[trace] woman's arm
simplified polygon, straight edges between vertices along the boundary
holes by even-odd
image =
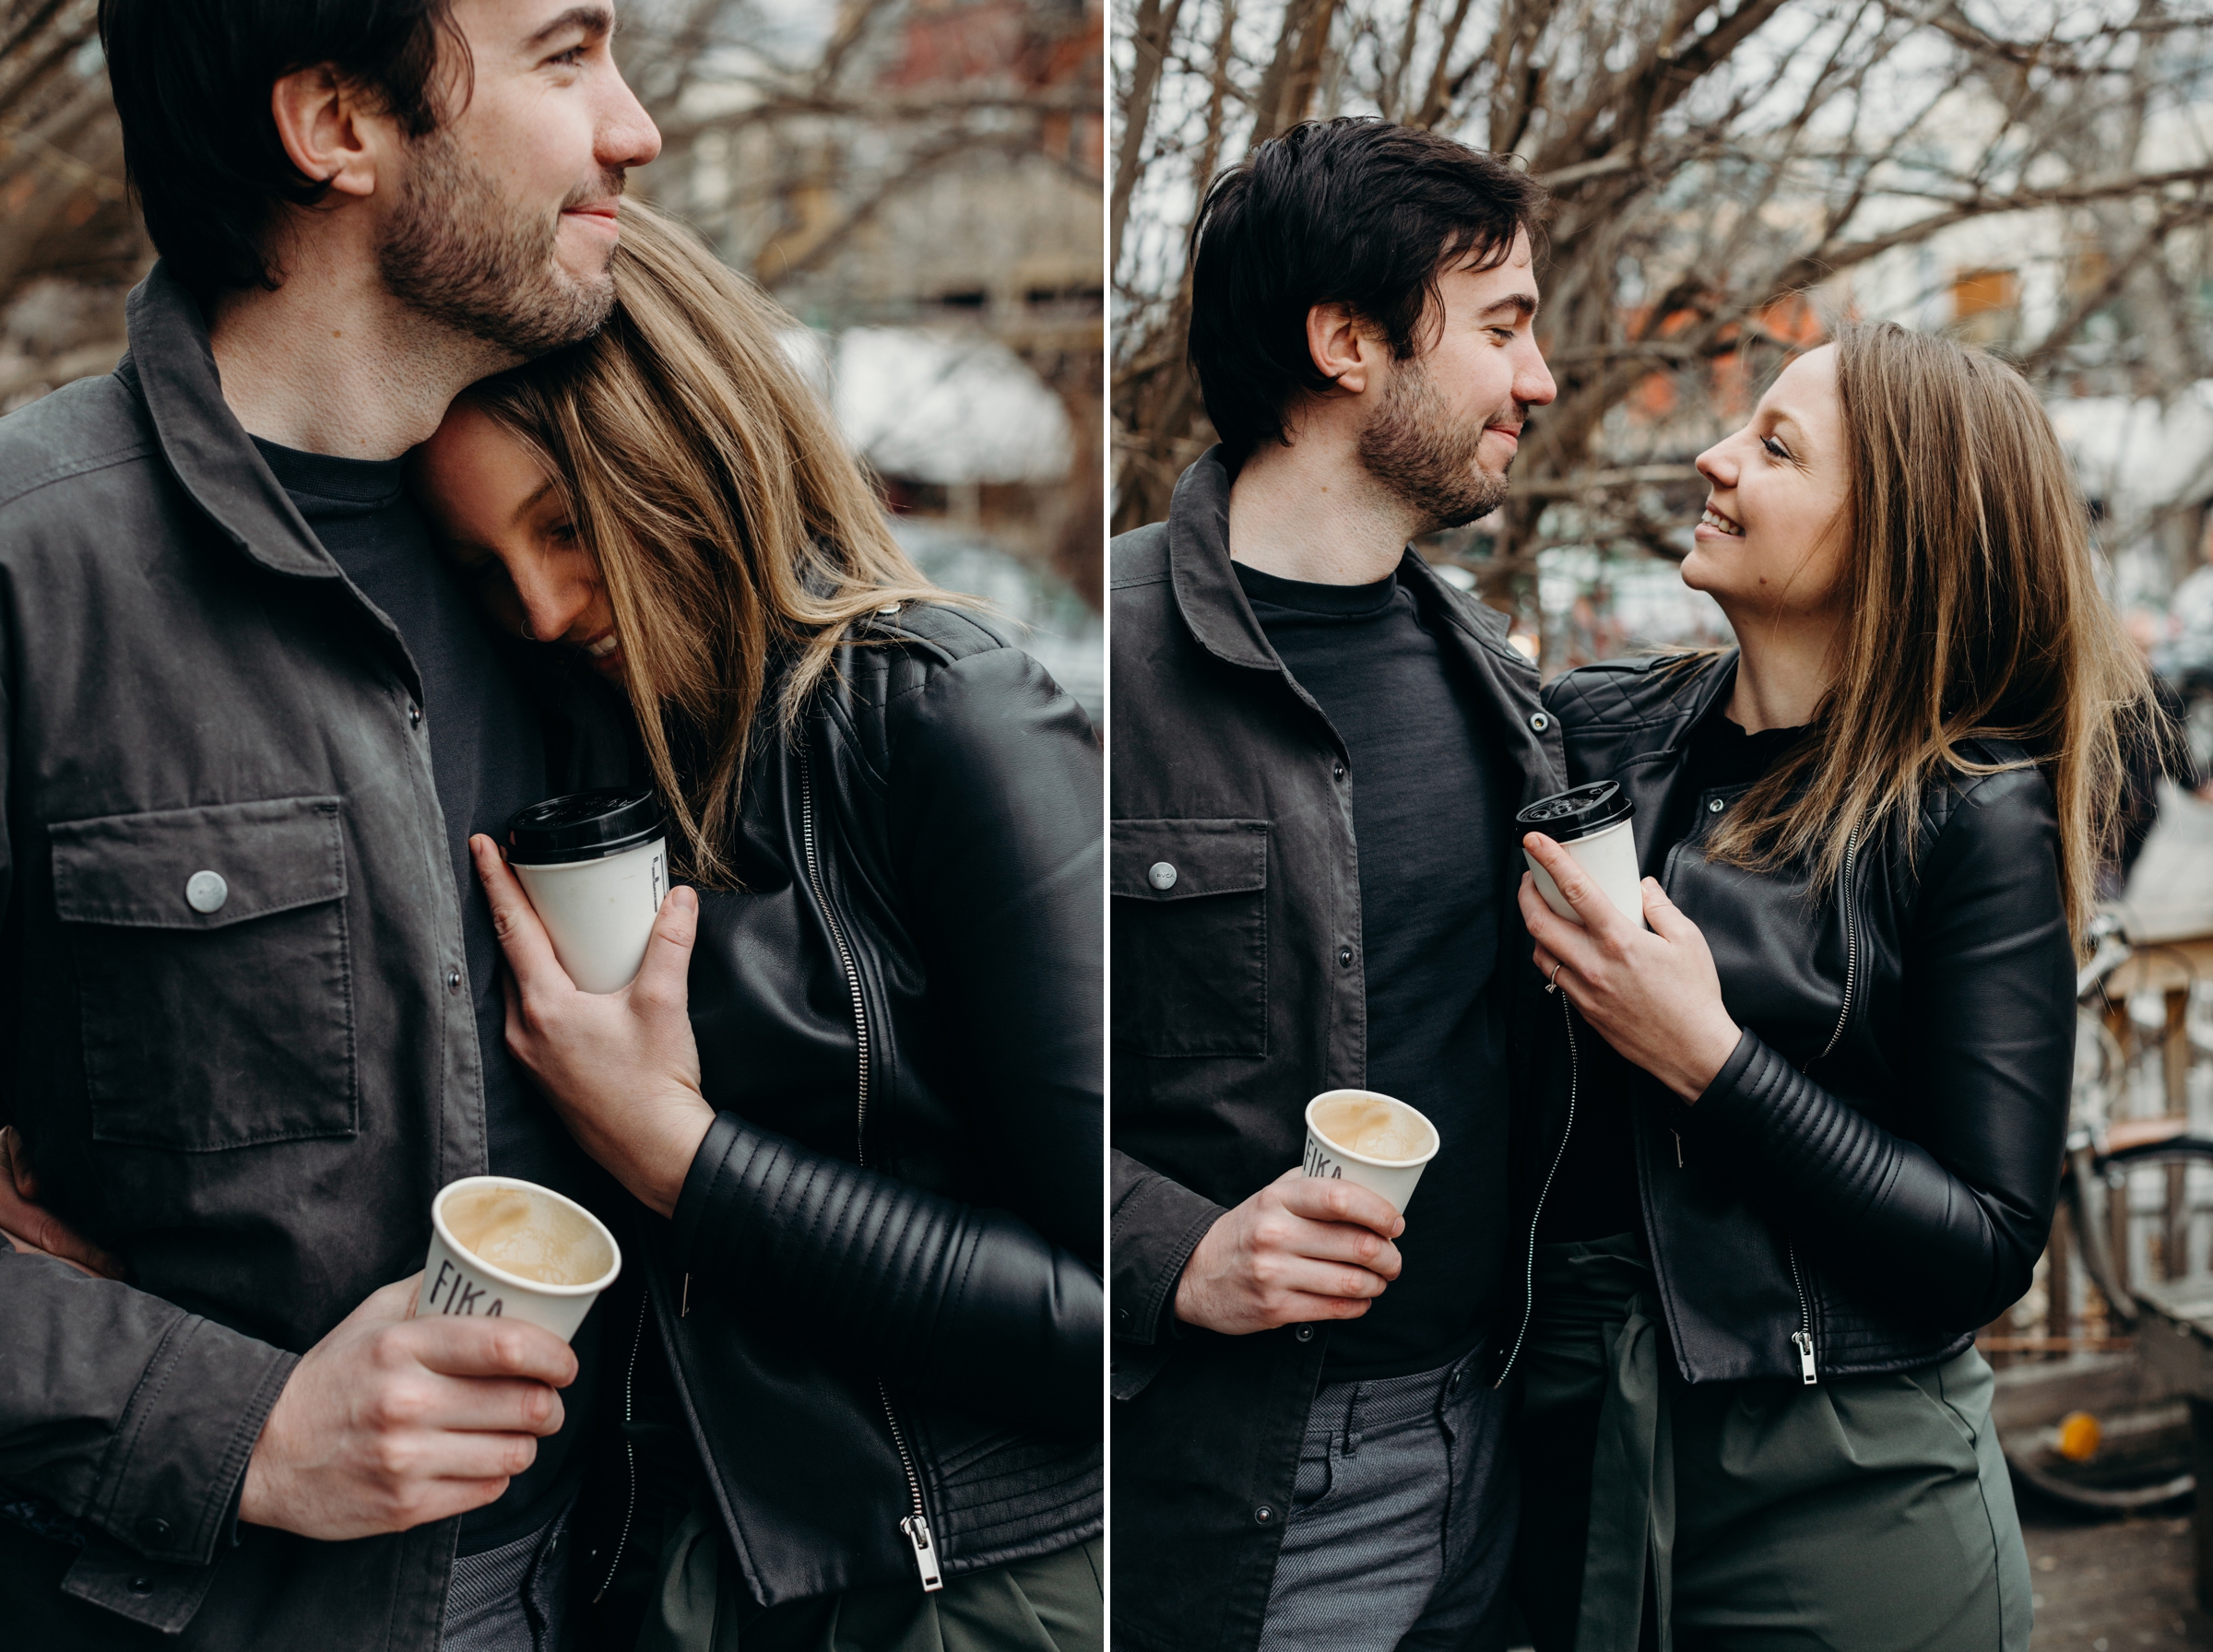
[[[2071,1094],[2075,959],[2060,894],[2058,828],[2047,785],[2033,770],[1986,776],[1965,794],[1921,862],[1919,907],[1903,951],[1904,1047],[1897,1062],[1914,1139],[1883,1130],[1836,1097],[1748,1032],[1682,1124],[1735,1167],[1739,1186],[1810,1251],[1888,1300],[1938,1325],[1963,1330],[1986,1324],[2025,1293],[2053,1220]]]
[[[1651,935],[1598,913],[1588,935],[1551,914],[1525,881],[1522,903],[1542,971],[1564,962],[1558,981],[1594,1028],[1687,1103],[1670,1122],[1726,1168],[1743,1195],[1827,1264],[1932,1323],[1963,1329],[1987,1323],[2025,1292],[2053,1219],[2072,1073],[2074,958],[2059,890],[2057,821],[2041,775],[2018,770],[1983,778],[1968,788],[1918,867],[1921,890],[1912,932],[1905,938],[1905,1044],[1897,1066],[1911,1092],[1913,1139],[1883,1129],[1728,1018],[1702,936],[1649,879],[1644,886]],[[1556,880],[1576,878],[1573,863],[1553,846]]]

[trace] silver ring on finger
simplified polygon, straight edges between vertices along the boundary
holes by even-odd
[[[1545,989],[1548,994],[1557,991],[1556,978],[1561,970],[1565,967],[1564,961],[1557,961],[1555,964],[1547,979]]]

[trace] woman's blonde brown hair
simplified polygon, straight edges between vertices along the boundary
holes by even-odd
[[[1817,891],[1837,888],[1852,846],[1897,831],[1911,854],[1923,793],[1946,774],[1980,775],[2005,767],[1970,758],[1964,744],[1979,738],[2018,741],[2046,776],[2057,805],[2065,909],[2078,938],[2094,907],[2097,868],[2118,832],[2124,741],[2163,738],[2144,667],[2097,582],[2085,503],[2046,413],[2019,372],[1984,352],[1888,323],[1847,326],[1833,339],[1852,478],[1842,531],[1845,609],[1832,681],[1815,721],[1818,731],[1761,778],[1709,847],[1712,856],[1759,870],[1808,860]]]
[[[774,682],[777,732],[788,737],[853,622],[893,603],[954,600],[928,584],[892,537],[879,498],[786,342],[804,334],[796,319],[710,253],[675,218],[627,199],[613,268],[618,302],[606,327],[591,340],[475,386],[467,397],[534,451],[565,491],[578,535],[598,559],[624,657],[626,684],[653,773],[676,821],[688,874],[709,886],[735,882],[724,848],[755,728]]]

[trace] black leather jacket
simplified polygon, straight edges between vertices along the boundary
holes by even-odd
[[[1803,873],[1757,875],[1707,860],[1699,847],[1741,786],[1701,796],[1692,835],[1655,861],[1652,833],[1672,810],[1690,731],[1724,704],[1736,670],[1734,651],[1698,665],[1645,660],[1597,665],[1556,678],[1544,697],[1561,726],[1571,785],[1615,777],[1635,799],[1639,859],[1708,939],[1729,1010],[1745,1031],[1733,1057],[1692,1106],[1659,1091],[1635,1112],[1645,1229],[1677,1363],[1686,1380],[1830,1377],[1911,1369],[1953,1355],[2027,1289],[2053,1217],[2072,1078],[2074,957],[2058,881],[2059,832],[2050,787],[2034,766],[1956,777],[1929,788],[1912,834],[1858,845],[1839,899],[1810,900]],[[1533,1186],[1558,1154],[1566,1121],[1557,1103],[1525,1167]],[[1972,750],[1982,763],[2024,763],[2020,748],[1992,740]]]
[[[641,1221],[655,1323],[749,1590],[763,1605],[917,1577],[923,1549],[946,1577],[1069,1547],[1102,1529],[1103,1316],[1100,1256],[1102,859],[1099,751],[1084,714],[1034,661],[956,610],[910,606],[845,649],[795,741],[764,740],[745,787],[736,855],[744,892],[705,895],[690,991],[708,1098],[719,1110],[669,1223]]]

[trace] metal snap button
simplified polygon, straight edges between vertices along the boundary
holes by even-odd
[[[1165,891],[1174,887],[1178,878],[1178,869],[1171,864],[1164,861],[1155,863],[1149,868],[1147,876],[1150,883],[1156,891]]]
[[[159,1516],[148,1516],[137,1522],[137,1529],[140,1536],[149,1541],[158,1542],[168,1538],[172,1529],[170,1523]]]
[[[1253,1515],[1256,1524],[1263,1527],[1272,1524],[1275,1517],[1275,1512],[1272,1505],[1263,1504],[1254,1508]]]
[[[461,972],[456,969],[449,969],[446,979],[446,984],[450,991],[456,992],[459,991],[462,980]]]
[[[1338,958],[1341,967],[1349,968],[1353,962],[1353,950],[1349,947],[1340,948]]]
[[[411,703],[408,710],[408,718],[411,728],[420,726],[422,719],[422,714],[420,706]]]
[[[1710,813],[1717,814],[1722,811],[1725,806],[1722,799],[1716,797],[1710,799],[1708,806]]]
[[[1546,713],[1541,712],[1533,713],[1529,720],[1531,727],[1541,734],[1549,727],[1551,720]]]
[[[226,903],[230,892],[226,879],[214,870],[204,869],[192,875],[185,885],[184,895],[188,905],[194,910],[204,914],[213,914]]]
[[[151,1594],[154,1587],[152,1577],[142,1575],[132,1578],[129,1587],[133,1593],[140,1595]]]
[[[1295,1339],[1303,1343],[1311,1341],[1314,1335],[1314,1328],[1309,1324],[1300,1324],[1294,1331]]]
[[[1346,773],[1345,765],[1342,762],[1338,762],[1333,765],[1333,775],[1336,780],[1341,781],[1344,779]]]

